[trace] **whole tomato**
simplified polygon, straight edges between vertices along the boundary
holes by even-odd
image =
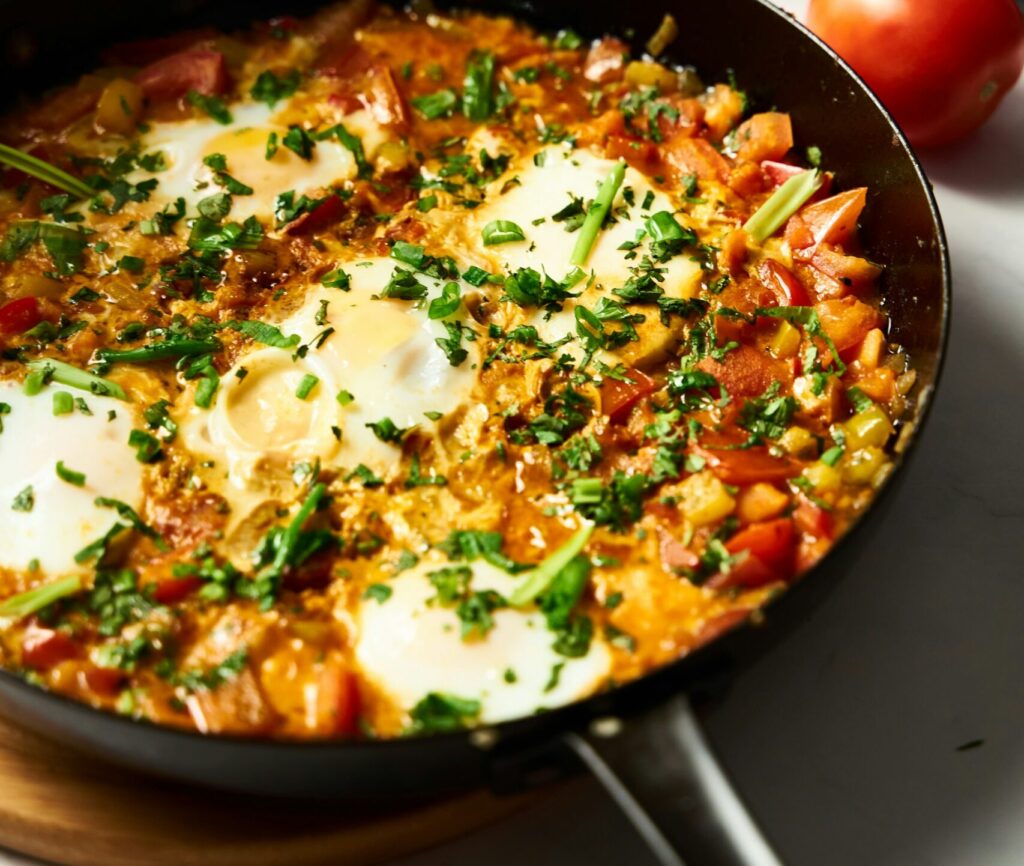
[[[939,146],[965,137],[985,121],[1018,78],[1024,65],[1024,18],[1013,0],[810,0],[808,25],[858,72],[896,118],[912,142],[919,147]]]

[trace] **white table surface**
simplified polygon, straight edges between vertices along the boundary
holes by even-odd
[[[1020,866],[1024,861],[1024,508],[1024,202],[1024,81],[980,134],[944,153],[924,155],[949,236],[954,273],[954,316],[950,351],[936,406],[910,471],[872,545],[861,554],[857,567],[806,624],[743,676],[707,719],[709,735],[752,809],[773,838],[787,866]],[[450,844],[400,861],[395,866],[568,864],[648,866],[654,862],[593,780],[578,779],[513,818]],[[26,859],[0,852],[0,866],[31,866]],[[983,746],[958,753],[956,746],[981,738]],[[802,0],[787,0],[780,5],[799,13]]]

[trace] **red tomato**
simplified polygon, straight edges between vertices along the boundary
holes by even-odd
[[[788,457],[773,457],[763,445],[741,450],[728,450],[694,446],[691,451],[705,460],[709,469],[721,480],[728,484],[745,485],[760,482],[781,482],[800,473],[800,464]]]
[[[627,381],[606,377],[601,385],[602,409],[612,423],[621,423],[625,421],[634,405],[644,397],[654,392],[657,386],[654,380],[635,368],[628,368],[626,375],[631,381]]]
[[[925,4],[915,0],[811,0],[807,24],[842,56],[867,82],[903,127],[913,144],[924,147],[938,146],[963,138],[984,122],[1018,78],[1024,65],[1024,19],[1013,0],[947,0]]]
[[[301,236],[315,233],[341,220],[346,211],[346,205],[338,195],[331,195],[313,209],[303,214],[289,224],[285,230],[288,235],[295,236]]]
[[[183,600],[203,585],[203,579],[193,576],[187,576],[182,578],[170,578],[161,580],[156,583],[153,593],[153,598],[157,603],[165,605],[173,604]]]
[[[90,665],[80,672],[80,681],[84,681],[84,686],[91,691],[102,696],[113,696],[119,691],[126,675],[116,668],[106,668]]]
[[[44,318],[37,297],[26,297],[10,301],[0,307],[0,333],[9,335],[23,333],[36,325]]]
[[[758,271],[758,277],[766,287],[770,289],[778,296],[780,306],[804,306],[809,305],[810,301],[808,294],[802,283],[783,265],[772,259],[765,259]]]
[[[353,736],[358,730],[358,719],[360,707],[360,697],[357,680],[351,671],[344,667],[344,663],[334,659],[328,659],[320,676],[316,697],[316,722],[317,732],[326,736]]]
[[[834,532],[834,522],[830,513],[805,497],[801,496],[799,503],[793,513],[795,525],[801,532],[816,538],[832,540]]]
[[[740,531],[727,542],[725,547],[734,557],[746,551],[746,556],[735,563],[729,572],[716,575],[707,583],[710,588],[721,589],[738,586],[754,587],[787,579],[792,576],[796,549],[796,535],[791,517],[751,524]]]
[[[712,642],[727,632],[731,631],[749,618],[751,610],[743,608],[738,608],[721,613],[705,621],[695,635],[694,649]]]
[[[78,655],[78,645],[65,633],[47,628],[31,626],[22,639],[22,661],[25,666],[38,669],[47,669]]]
[[[193,90],[205,95],[224,93],[228,89],[229,79],[224,55],[216,51],[204,49],[195,49],[176,53],[156,61],[136,73],[135,79],[147,98],[156,102],[178,99]]]

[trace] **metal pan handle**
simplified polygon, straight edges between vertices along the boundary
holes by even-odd
[[[779,860],[731,784],[705,738],[688,698],[681,695],[624,724],[613,718],[596,722],[587,734],[567,734],[566,742],[604,787],[632,823],[662,866],[782,866]]]

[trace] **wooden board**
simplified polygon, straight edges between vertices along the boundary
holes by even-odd
[[[369,866],[440,843],[511,814],[528,804],[529,796],[501,797],[481,791],[415,808],[354,814],[346,805],[261,799],[185,786],[135,774],[89,758],[0,720],[0,846],[67,866],[287,866]]]

